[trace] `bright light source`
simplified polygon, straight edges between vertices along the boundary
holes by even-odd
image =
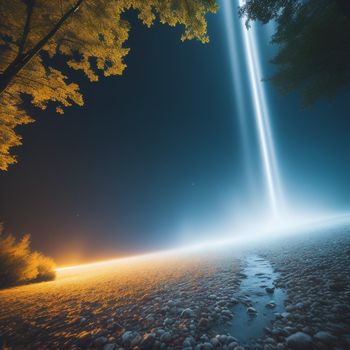
[[[231,232],[227,233],[222,239],[216,240],[210,240],[195,244],[189,244],[186,246],[173,249],[155,252],[123,258],[108,260],[85,264],[57,268],[56,271],[61,272],[80,269],[102,268],[115,265],[116,267],[128,264],[151,261],[155,259],[167,258],[171,256],[175,257],[179,257],[180,255],[198,253],[222,248],[242,249],[246,247],[251,247],[262,242],[277,238],[310,232],[318,228],[323,228],[328,223],[332,225],[339,224],[350,223],[350,213],[346,213],[337,215],[318,217],[314,217],[310,220],[310,215],[298,218],[294,216],[288,219],[286,218],[278,223],[275,221],[262,225],[262,223],[257,224],[254,229],[252,225],[238,228]]]
[[[245,24],[245,19],[241,19],[241,27],[249,76],[251,90],[256,122],[258,133],[260,150],[264,168],[264,172],[267,186],[268,194],[273,214],[276,218],[278,215],[280,202],[278,197],[277,188],[277,184],[280,182],[277,170],[277,166],[275,156],[274,145],[271,131],[269,113],[267,106],[266,97],[263,85],[261,81],[263,77],[262,76],[260,63],[256,41],[256,34],[253,26],[248,30]],[[243,6],[245,2],[244,0],[239,0],[239,5]]]
[[[232,0],[224,0],[223,7],[224,13],[224,17],[231,68],[233,84],[236,96],[237,109],[240,121],[242,140],[246,161],[248,161],[248,152],[250,140],[247,135],[247,114],[244,105],[244,97],[242,93],[243,86],[242,67],[246,66],[247,70],[256,127],[258,138],[258,143],[260,151],[266,188],[267,193],[272,215],[276,218],[280,215],[282,201],[281,198],[282,194],[273,139],[271,130],[269,113],[264,86],[261,81],[262,75],[254,25],[248,30],[245,25],[245,19],[239,19],[239,30],[242,36],[245,58],[244,62],[239,62],[239,48],[238,41],[239,37],[236,30],[235,21],[239,17],[233,13],[237,10],[232,4]],[[243,6],[244,0],[238,0],[236,5]]]

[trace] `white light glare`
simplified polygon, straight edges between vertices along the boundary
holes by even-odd
[[[255,230],[252,225],[245,227],[238,228],[233,232],[229,232],[226,237],[218,240],[210,240],[195,244],[189,244],[183,247],[179,247],[174,249],[155,252],[130,257],[114,259],[78,265],[57,268],[56,271],[61,272],[72,270],[105,267],[112,265],[123,265],[135,262],[143,262],[150,261],[157,258],[165,258],[171,256],[179,256],[183,254],[189,254],[209,250],[214,250],[222,247],[226,248],[231,247],[234,249],[254,246],[256,244],[273,239],[279,239],[291,235],[302,234],[306,232],[309,233],[318,228],[324,228],[328,222],[332,227],[336,224],[350,223],[350,213],[345,213],[331,216],[314,217],[310,220],[310,215],[305,215],[305,217],[292,217],[283,219],[284,225],[274,223],[266,224],[264,227],[261,222],[255,226]],[[246,232],[254,232],[252,235]]]

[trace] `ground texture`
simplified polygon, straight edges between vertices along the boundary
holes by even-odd
[[[132,349],[225,349],[229,350],[252,349],[281,349],[303,350],[350,349],[350,228],[343,225],[330,228],[321,233],[292,237],[255,249],[244,251],[228,247],[215,252],[155,257],[130,260],[98,267],[61,271],[56,281],[21,287],[0,291],[0,334],[3,347],[9,349],[101,349],[105,350]],[[276,278],[273,282],[275,290],[261,286],[261,294],[268,293],[272,300],[279,289],[285,296],[282,312],[276,312],[273,300],[267,307],[274,317],[265,324],[260,321],[261,335],[249,341],[239,341],[246,328],[232,329],[229,334],[219,330],[239,322],[242,310],[250,315],[253,325],[256,309],[254,302],[255,296],[241,290],[242,281],[246,280],[245,271],[248,257],[253,254],[270,263],[274,269]],[[271,277],[261,274],[261,278],[267,280]]]

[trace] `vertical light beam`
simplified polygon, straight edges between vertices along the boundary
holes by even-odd
[[[240,39],[240,30],[239,23],[236,23],[233,19],[233,1],[229,0],[225,0],[223,3],[223,12],[227,43],[231,73],[233,91],[235,95],[235,108],[239,119],[240,137],[242,145],[244,164],[244,175],[248,178],[246,178],[250,191],[254,181],[253,176],[251,160],[251,144],[246,117],[247,111],[244,101],[244,95],[242,86],[244,85],[242,65],[237,54],[237,46]]]
[[[263,168],[263,173],[266,185],[267,194],[273,217],[277,218],[279,213],[281,202],[281,191],[273,140],[271,131],[269,111],[266,99],[265,91],[262,81],[261,83],[262,76],[255,30],[253,26],[248,30],[246,27],[244,19],[240,19],[240,28],[241,30],[249,83],[254,113],[255,124],[257,129],[258,141]],[[229,47],[231,63],[233,72],[237,72],[237,64],[234,58],[233,49],[233,34],[234,26],[229,23],[234,23],[234,18],[231,3],[232,0],[224,0],[225,20],[227,35],[230,42]],[[236,82],[241,80],[240,75],[239,71],[234,79]],[[238,6],[244,5],[245,0],[238,0]],[[236,50],[235,57],[239,54],[238,45],[235,45]],[[240,119],[247,117],[241,114]],[[236,93],[240,90],[237,86]],[[238,99],[243,99],[239,95]],[[239,108],[242,114],[242,108]]]

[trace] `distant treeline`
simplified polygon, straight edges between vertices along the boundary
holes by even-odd
[[[3,234],[2,226],[0,226],[0,288],[5,288],[23,284],[53,280],[55,277],[55,266],[54,262],[51,258],[47,257],[36,251],[31,251],[30,246],[30,235],[25,235],[17,241],[14,236],[9,234],[7,235]]]

